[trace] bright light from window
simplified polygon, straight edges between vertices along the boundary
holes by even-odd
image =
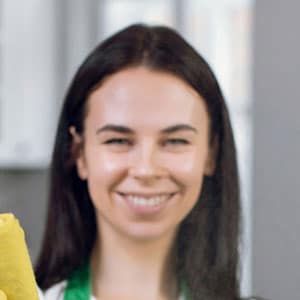
[[[165,1],[157,0],[146,1],[136,0],[110,0],[108,1],[104,1],[103,7],[100,9],[104,9],[105,13],[103,14],[100,12],[103,16],[104,20],[100,21],[102,25],[101,29],[103,34],[102,39],[109,35],[124,27],[133,23],[140,22],[151,24],[163,24],[171,26],[174,26],[174,21],[172,8],[172,0],[163,0]]]

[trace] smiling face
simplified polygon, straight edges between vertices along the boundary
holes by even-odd
[[[82,150],[76,161],[78,173],[82,180],[87,180],[89,193],[95,208],[99,230],[120,234],[132,239],[147,240],[173,235],[181,222],[195,205],[201,190],[203,176],[212,174],[214,170],[214,161],[209,148],[209,119],[203,99],[185,82],[172,74],[155,71],[142,67],[132,67],[118,72],[108,77],[104,81],[90,96],[87,101],[87,113],[84,123],[84,141]],[[75,142],[79,142],[79,137],[71,127]]]

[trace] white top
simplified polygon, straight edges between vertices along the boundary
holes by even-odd
[[[67,282],[66,280],[52,286],[51,288],[47,289],[44,293],[39,289],[38,291],[40,300],[63,300],[64,295],[64,291],[66,287]],[[97,300],[95,296],[91,295],[90,300]],[[182,294],[181,294],[178,300],[184,300],[184,298]]]
[[[40,289],[38,291],[40,300],[63,300],[64,295],[64,291],[66,287],[67,283],[67,281],[65,280],[61,282],[54,285],[43,293]],[[91,296],[90,300],[98,300],[93,296]]]

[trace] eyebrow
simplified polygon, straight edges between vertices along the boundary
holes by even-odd
[[[124,134],[135,134],[135,131],[132,129],[128,127],[120,125],[110,124],[108,124],[104,126],[98,129],[97,128],[96,135],[97,135],[103,132],[111,131]],[[198,130],[195,128],[187,124],[175,124],[177,125],[170,126],[160,131],[161,134],[169,134],[184,130],[185,131],[191,131],[195,133],[198,133]]]

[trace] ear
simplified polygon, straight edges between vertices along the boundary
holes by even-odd
[[[209,149],[206,160],[204,170],[204,174],[207,176],[211,176],[214,174],[216,167],[217,156],[219,148],[219,142],[218,137],[215,137],[213,141],[209,147]]]
[[[73,126],[69,126],[69,131],[72,137],[72,144],[71,149],[72,147],[72,153],[74,156],[77,169],[78,176],[83,180],[86,180],[88,175],[87,168],[86,160],[84,155],[83,146],[83,140],[81,136],[76,132],[76,128]]]

